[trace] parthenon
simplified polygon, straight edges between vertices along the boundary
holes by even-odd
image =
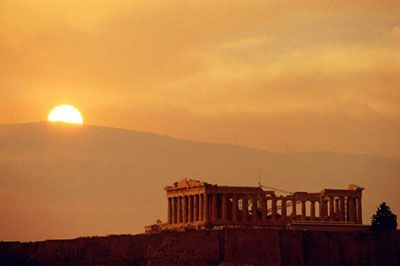
[[[169,186],[165,187],[168,202],[167,223],[163,224],[161,229],[204,228],[231,226],[255,226],[259,227],[276,226],[289,226],[296,223],[309,224],[352,225],[362,225],[362,188],[352,184],[346,189],[324,189],[320,192],[315,193],[301,192],[296,192],[285,195],[278,195],[272,190],[265,191],[261,186],[251,187],[222,186],[210,184],[193,179],[184,179]]]

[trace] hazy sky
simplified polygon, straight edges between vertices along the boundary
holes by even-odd
[[[0,0],[0,124],[45,120],[52,106],[68,102],[81,110],[87,123],[167,134],[175,137],[213,142],[225,142],[252,146],[279,152],[293,152],[319,150],[374,154],[400,157],[400,1],[234,1],[179,1],[175,0],[163,1],[84,1],[58,0],[36,1]]]

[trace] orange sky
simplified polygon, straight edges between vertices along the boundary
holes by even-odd
[[[50,109],[57,104],[68,103],[81,109],[87,123],[155,132],[181,138],[213,142],[226,142],[257,147],[279,152],[293,152],[319,150],[374,154],[400,157],[400,1],[234,1],[131,1],[102,0],[92,1],[29,1],[1,0],[0,6],[0,124],[45,120]]]

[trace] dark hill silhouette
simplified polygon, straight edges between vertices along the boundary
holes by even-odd
[[[400,207],[398,192],[400,185],[400,160],[367,155],[350,155],[326,151],[309,153],[281,154],[255,149],[225,144],[214,144],[174,139],[170,137],[148,133],[96,126],[74,126],[41,122],[26,124],[4,125],[0,127],[0,240],[37,240],[53,238],[70,238],[79,236],[142,232],[144,225],[154,222],[156,218],[166,219],[166,204],[163,187],[183,177],[193,177],[213,183],[235,185],[258,185],[258,168],[262,169],[262,182],[266,185],[292,191],[318,191],[323,188],[341,188],[354,183],[365,187],[364,210],[364,223],[368,223],[378,203],[386,200],[395,213],[399,213]]]

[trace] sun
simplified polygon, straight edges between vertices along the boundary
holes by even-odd
[[[56,107],[49,113],[48,117],[48,121],[53,122],[60,122],[76,124],[83,124],[83,119],[81,114],[78,109],[70,105],[61,105]]]

